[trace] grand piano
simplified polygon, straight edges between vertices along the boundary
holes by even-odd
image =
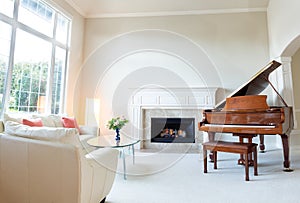
[[[203,111],[203,120],[198,125],[199,130],[207,132],[208,134],[209,141],[214,141],[216,133],[231,133],[234,135],[239,137],[239,141],[243,142],[246,137],[248,142],[252,142],[252,138],[259,135],[260,141],[260,150],[264,151],[265,147],[264,142],[264,135],[280,135],[282,140],[284,163],[283,161],[284,171],[291,171],[290,167],[289,152],[289,137],[290,133],[293,128],[293,116],[292,107],[289,107],[277,91],[269,80],[269,74],[281,65],[278,61],[272,61],[247,82],[231,94],[224,100],[218,104],[214,109],[207,109]],[[269,84],[276,93],[283,104],[283,106],[268,106],[266,99],[267,99],[267,95],[259,95]],[[242,155],[239,161],[239,165],[244,162]],[[212,154],[210,156],[212,160]]]

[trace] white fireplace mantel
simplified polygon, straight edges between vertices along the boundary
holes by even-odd
[[[210,107],[215,104],[216,98],[216,93],[219,88],[211,87],[206,87],[204,88],[146,88],[140,89],[133,95],[132,100],[132,105],[135,106],[175,106],[192,107],[190,106],[197,107]]]
[[[143,140],[145,139],[144,134],[144,128],[145,124],[143,115],[145,110],[159,110],[163,111],[172,109],[181,111],[194,109],[195,110],[199,110],[199,112],[204,109],[214,108],[216,101],[217,93],[220,88],[212,87],[183,88],[162,88],[156,87],[154,88],[143,88],[136,90],[132,97],[130,106],[131,116],[130,120],[132,121],[133,127],[132,131],[134,137]]]

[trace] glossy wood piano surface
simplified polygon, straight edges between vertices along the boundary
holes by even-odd
[[[287,106],[283,100],[284,106],[273,106],[269,107],[266,101],[268,95],[257,95],[267,87],[269,83],[268,77],[270,73],[278,67],[280,63],[273,61],[264,68],[264,69],[254,76],[248,83],[226,98],[226,101],[222,101],[215,109],[208,109],[203,111],[203,119],[198,126],[200,131],[208,132],[209,140],[213,142],[216,133],[231,133],[234,135],[240,136],[240,141],[243,141],[244,136],[248,138],[248,141],[252,142],[252,137],[260,135],[260,149],[264,151],[264,135],[280,135],[282,139],[284,160],[283,165],[285,171],[291,171],[290,167],[289,152],[289,135],[293,127],[293,116],[292,107]],[[279,95],[281,99],[283,98]]]

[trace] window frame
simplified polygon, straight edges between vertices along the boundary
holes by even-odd
[[[4,84],[4,89],[2,101],[1,117],[3,117],[4,112],[8,110],[9,105],[10,93],[12,83],[12,76],[14,65],[14,55],[15,51],[16,35],[17,29],[19,29],[44,40],[50,42],[52,49],[50,62],[50,73],[48,77],[47,82],[48,83],[46,92],[47,98],[45,109],[45,113],[51,113],[52,101],[52,95],[53,75],[55,69],[55,65],[56,49],[59,48],[65,50],[66,53],[64,66],[62,74],[62,85],[60,93],[60,101],[59,114],[65,113],[65,98],[67,74],[70,46],[71,29],[72,21],[71,17],[62,9],[58,9],[54,6],[42,0],[37,0],[45,4],[53,9],[54,13],[54,22],[52,38],[18,21],[18,17],[19,7],[21,3],[21,0],[14,0],[13,18],[0,13],[0,21],[4,22],[11,26],[11,36],[9,56],[8,63],[7,71]],[[65,44],[56,39],[56,32],[58,24],[59,14],[68,20],[67,35]]]

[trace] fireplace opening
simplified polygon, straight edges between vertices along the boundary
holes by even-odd
[[[195,143],[195,119],[193,118],[151,118],[151,142],[168,143]]]

